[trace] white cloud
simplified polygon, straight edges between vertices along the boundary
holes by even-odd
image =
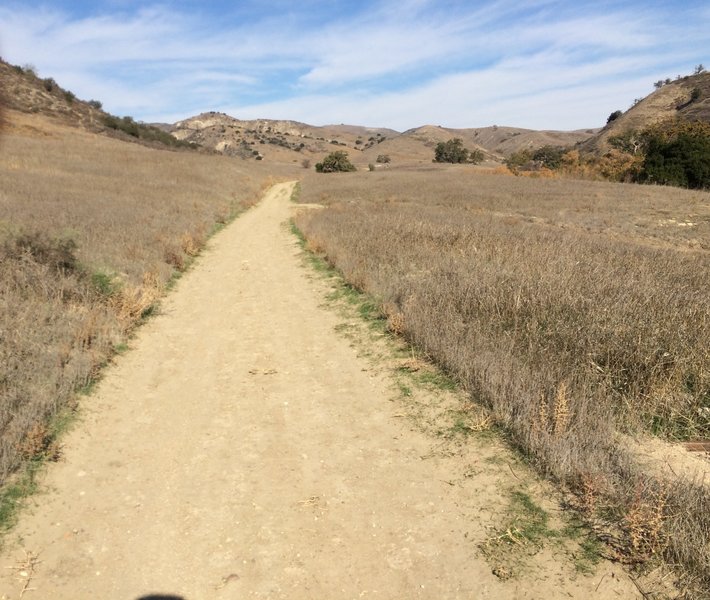
[[[36,64],[42,76],[50,76],[82,97],[101,99],[108,110],[148,120],[173,120],[206,110],[224,110],[238,117],[294,118],[318,124],[347,122],[404,129],[428,122],[459,127],[496,123],[545,128],[577,128],[601,125],[611,109],[627,107],[634,97],[646,95],[655,79],[687,72],[707,57],[698,56],[698,48],[710,48],[710,11],[685,7],[694,19],[656,11],[650,5],[570,4],[554,0],[502,0],[479,3],[408,0],[399,3],[365,0],[343,18],[328,16],[325,2],[311,0],[299,5],[283,1],[273,15],[255,19],[252,12],[263,4],[252,2],[248,19],[211,18],[206,8],[195,13],[181,12],[164,4],[131,11],[129,3],[112,13],[106,11],[75,19],[60,10],[18,5],[0,7],[0,52],[11,62]]]

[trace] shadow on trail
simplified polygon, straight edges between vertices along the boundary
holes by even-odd
[[[186,600],[184,597],[170,594],[149,594],[135,599],[138,600]]]

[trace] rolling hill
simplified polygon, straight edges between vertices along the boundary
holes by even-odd
[[[664,120],[675,117],[690,120],[710,121],[710,73],[704,73],[684,77],[665,83],[650,94],[637,102],[620,116],[609,123],[595,135],[579,145],[581,150],[596,153],[603,153],[610,149],[609,139],[631,130],[640,130]],[[692,100],[693,92],[697,88],[699,96]]]

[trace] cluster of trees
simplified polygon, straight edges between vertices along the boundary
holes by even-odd
[[[565,172],[571,175],[600,176],[609,180],[679,186],[694,189],[710,189],[710,123],[702,121],[688,121],[680,119],[673,119],[639,130],[630,130],[609,139],[611,149],[602,156],[582,155],[577,149],[547,146],[533,150],[522,150],[511,155],[505,163],[513,173],[544,170]]]

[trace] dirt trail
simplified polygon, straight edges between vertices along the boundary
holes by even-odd
[[[40,556],[23,597],[51,600],[136,599],[149,594],[172,594],[188,600],[265,598],[312,599],[367,598],[629,598],[637,593],[619,567],[603,564],[593,576],[576,575],[570,561],[542,552],[529,575],[502,581],[478,550],[502,511],[501,490],[513,480],[506,466],[483,460],[486,450],[473,442],[465,455],[428,458],[435,442],[400,418],[387,373],[370,368],[335,330],[339,316],[321,307],[324,285],[302,267],[296,242],[283,224],[289,218],[291,183],[272,187],[262,202],[220,233],[164,303],[160,314],[140,329],[130,351],[109,368],[96,393],[84,401],[83,419],[66,438],[64,456],[42,479],[47,491],[34,497],[16,529],[8,537],[0,565],[0,597],[16,600],[27,581],[17,569],[29,552]],[[478,474],[464,480],[460,473],[474,464]]]

